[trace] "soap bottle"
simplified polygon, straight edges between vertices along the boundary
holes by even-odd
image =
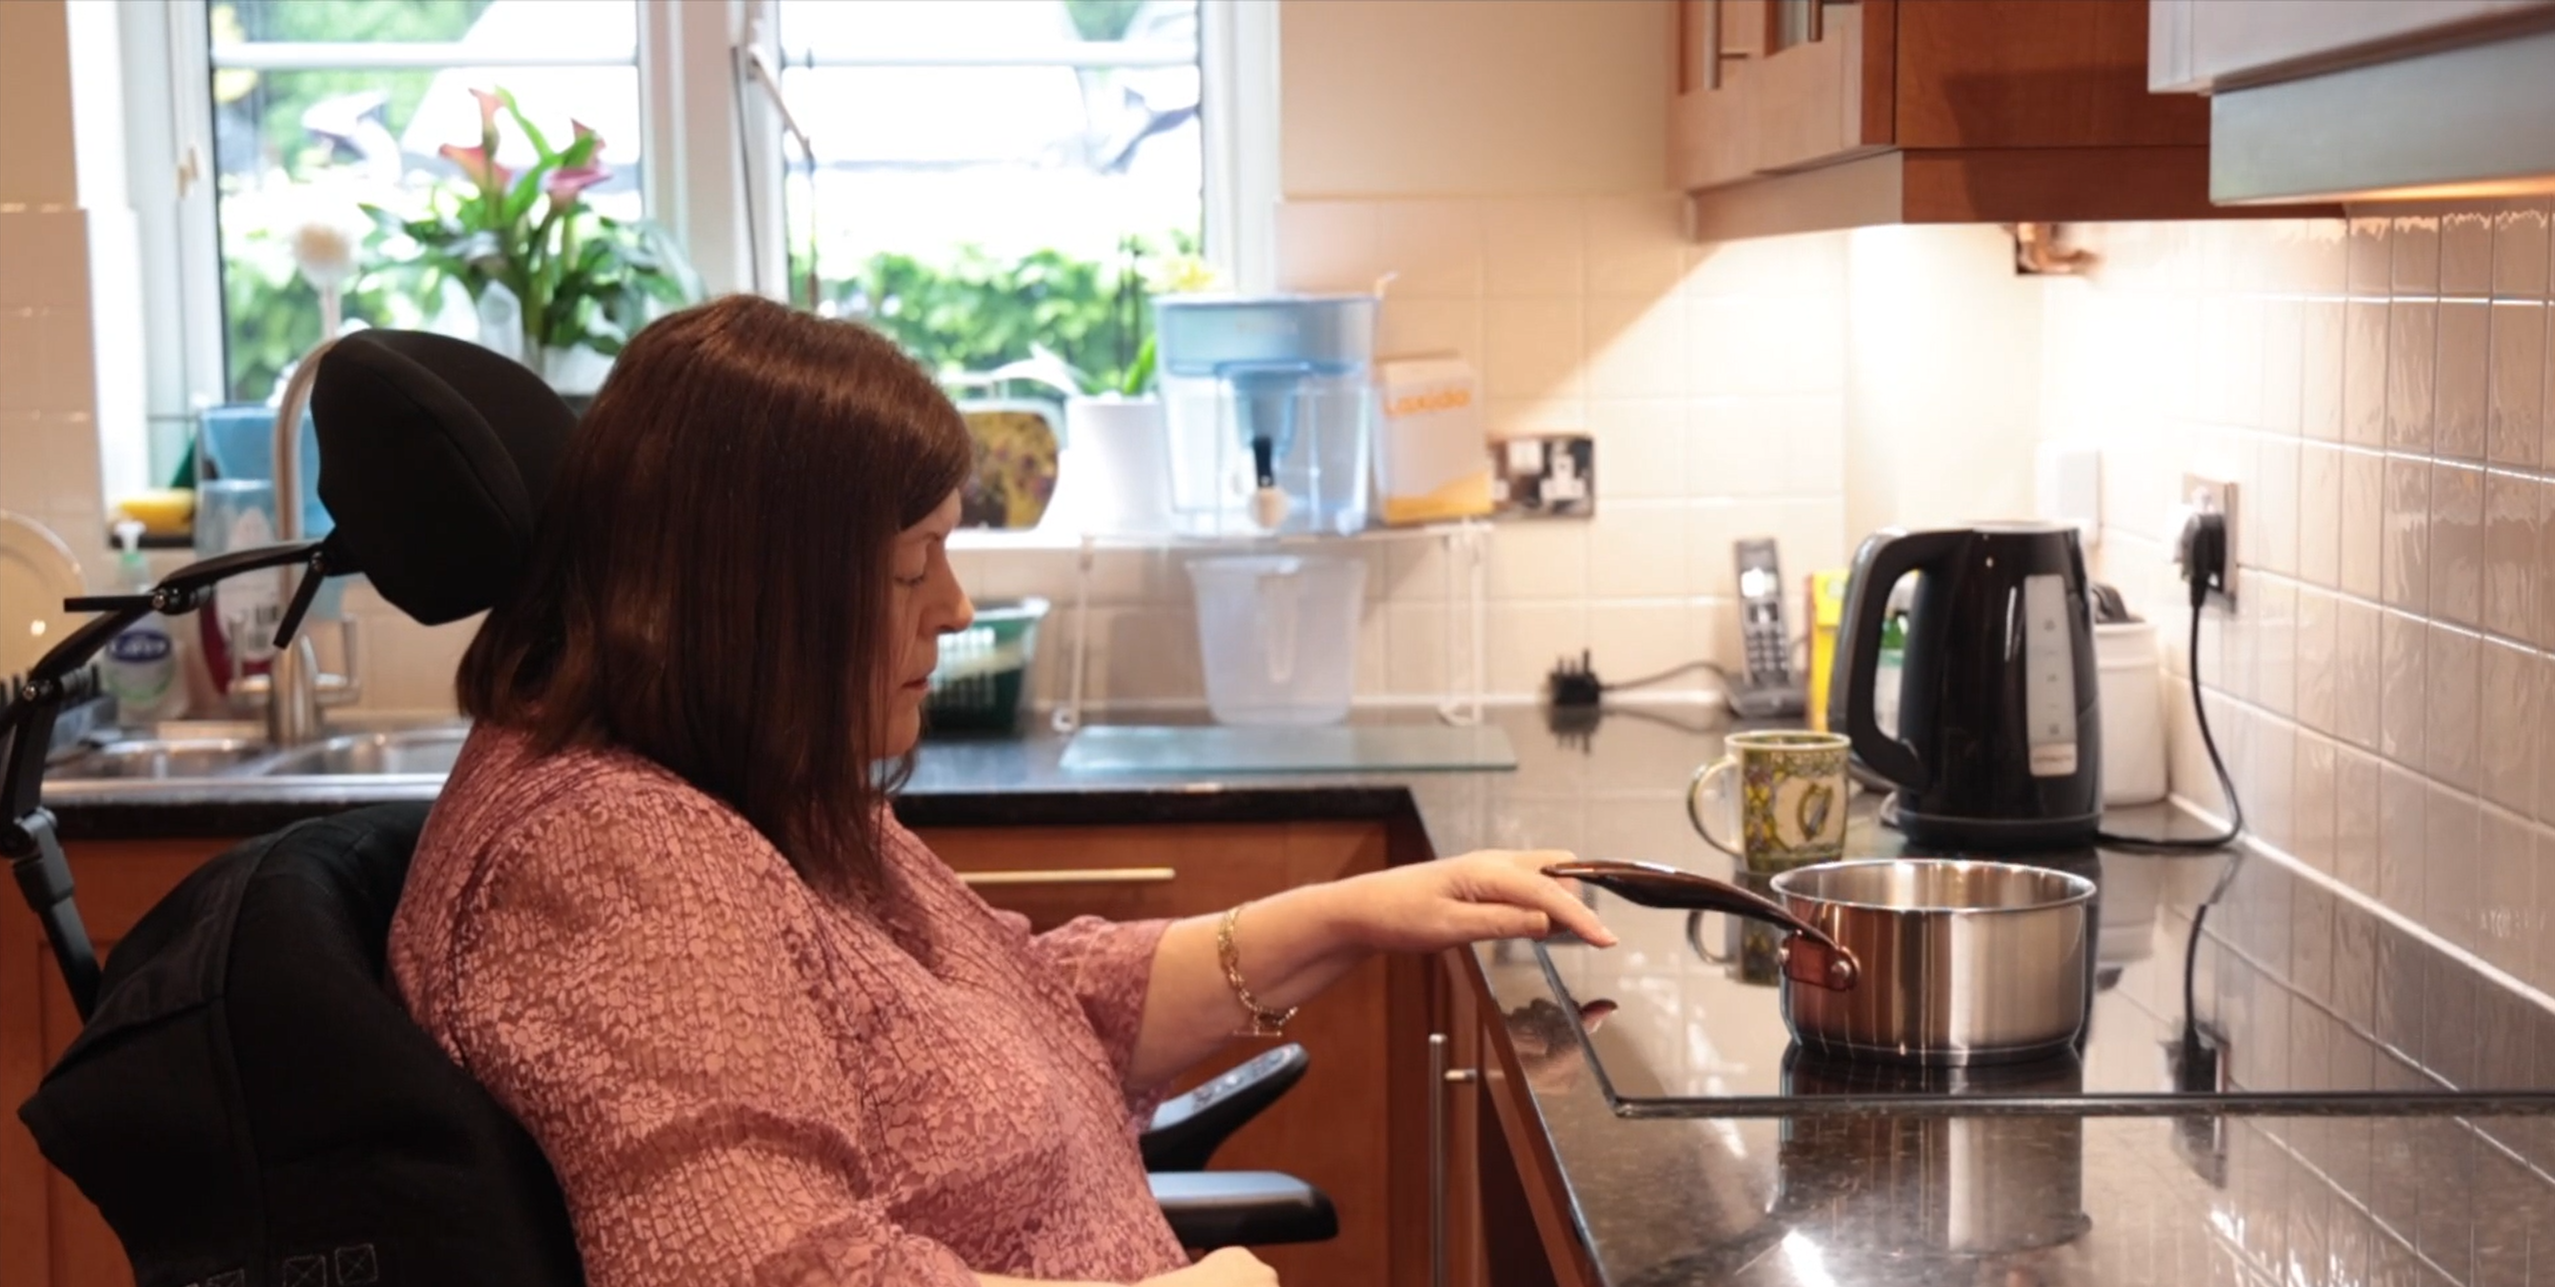
[[[1875,720],[1885,737],[1897,737],[1906,639],[1906,613],[1892,610],[1884,621],[1877,654],[1873,698]]]
[[[157,613],[143,617],[120,632],[108,643],[101,669],[106,692],[116,700],[118,723],[127,727],[154,724],[182,715],[186,702],[174,637]],[[144,525],[128,518],[114,525],[120,546],[118,588],[129,593],[148,593],[155,585],[137,543]]]

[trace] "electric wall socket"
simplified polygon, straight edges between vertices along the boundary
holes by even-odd
[[[2178,511],[2222,514],[2225,528],[2225,561],[2230,588],[2234,583],[2236,571],[2240,566],[2241,530],[2237,485],[2230,481],[2187,472],[2183,477]],[[2223,596],[2213,593],[2225,609],[2232,612],[2234,606],[2232,592]]]

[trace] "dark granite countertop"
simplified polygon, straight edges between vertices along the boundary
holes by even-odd
[[[2053,1283],[2502,1283],[2547,1282],[2555,1244],[2555,1114],[2468,1110],[2444,1092],[2555,1087],[2555,1015],[2318,880],[2270,860],[2250,860],[2211,917],[2197,1006],[2212,1025],[2289,1039],[2243,1041],[2227,1063],[2232,1084],[2402,1095],[2343,1114],[2274,1111],[2166,1118],[2067,1113],[1655,1112],[1608,1094],[1597,1057],[1693,1096],[1760,1089],[1779,1050],[1714,1047],[1766,1026],[1711,1023],[1714,1007],[1774,1003],[1771,991],[1736,997],[1724,968],[1696,961],[1679,916],[1601,904],[1625,945],[1606,954],[1570,944],[1485,944],[1474,954],[1527,1079],[1523,1101],[1557,1163],[1587,1256],[1606,1284]],[[1551,847],[1726,873],[1729,861],[1691,833],[1679,804],[1692,768],[1718,755],[1725,725],[1710,712],[1657,708],[1611,713],[1592,730],[1557,735],[1535,710],[1494,711],[1518,751],[1515,771],[1098,777],[1064,771],[1060,737],[927,743],[898,809],[914,825],[1035,825],[1360,818],[1415,825],[1436,854],[1486,847]],[[355,788],[235,782],[113,802],[57,800],[66,838],[245,835],[369,800],[431,796],[433,781]],[[2179,954],[2159,948],[2121,962],[2112,986],[2167,1021],[2179,1016]],[[2169,880],[2146,934],[2175,948],[2223,859],[2199,858]],[[1564,1007],[1603,998],[1617,1007],[1595,1035],[1583,1034]],[[1890,847],[1866,822],[1854,834],[1858,853]]]

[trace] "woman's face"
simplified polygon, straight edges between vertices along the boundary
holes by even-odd
[[[891,697],[875,742],[882,758],[894,758],[912,749],[919,739],[922,709],[928,692],[928,679],[937,662],[939,636],[967,628],[974,612],[954,573],[947,554],[947,541],[960,517],[960,496],[954,491],[936,510],[898,536],[893,556],[890,619]]]

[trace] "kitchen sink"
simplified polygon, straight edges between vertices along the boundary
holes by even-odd
[[[216,738],[134,739],[108,743],[45,770],[47,778],[60,780],[147,780],[232,776],[247,770],[269,750],[261,740],[222,737]]]
[[[467,728],[435,728],[338,736],[280,753],[251,770],[259,776],[381,776],[448,775],[457,759],[468,732]]]

